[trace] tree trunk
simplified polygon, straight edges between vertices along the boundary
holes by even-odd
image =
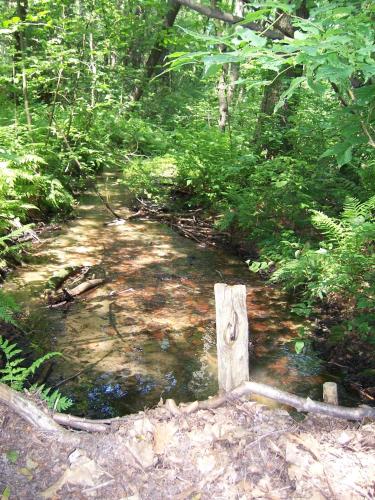
[[[148,80],[154,75],[159,64],[163,59],[166,53],[163,41],[163,36],[168,29],[172,27],[180,10],[181,6],[176,0],[169,0],[169,7],[163,21],[163,27],[153,48],[146,62],[144,74],[142,81],[134,87],[131,97],[133,101],[138,101],[141,97]]]
[[[89,34],[89,38],[90,60],[90,70],[92,75],[91,88],[91,108],[94,108],[96,101],[96,86],[97,74],[97,70],[94,52],[94,45],[93,34],[91,31]]]
[[[225,132],[230,123],[230,109],[235,92],[235,84],[239,77],[240,71],[240,63],[231,63],[229,64],[224,64],[222,68],[218,84],[219,115],[218,125],[221,132]],[[243,0],[235,0],[234,15],[239,17],[243,17],[244,11],[244,5]],[[221,44],[220,49],[221,53],[226,50],[226,46]],[[211,6],[216,7],[216,1],[213,1]]]
[[[281,78],[277,78],[274,82],[264,87],[263,95],[257,122],[254,134],[254,143],[256,148],[259,152],[263,150],[268,142],[268,139],[264,137],[265,129],[270,120],[270,118],[273,114],[275,106],[278,102],[282,92],[283,82]]]
[[[15,32],[16,48],[15,61],[20,63],[21,74],[22,78],[22,90],[24,105],[25,114],[27,123],[29,129],[31,129],[32,123],[29,101],[27,78],[25,64],[26,51],[27,47],[27,43],[24,31],[24,25],[19,29]],[[23,24],[26,20],[28,5],[28,0],[17,0],[17,13]]]
[[[219,118],[218,122],[219,130],[224,133],[226,129],[229,119],[229,105],[227,96],[226,81],[228,73],[228,65],[224,64],[220,71],[220,75],[217,89],[218,93],[219,109]]]
[[[240,63],[230,63],[229,74],[229,83],[227,93],[227,98],[228,106],[230,106],[232,102],[235,92],[236,86],[236,82],[239,78],[240,74]],[[240,17],[244,17],[244,4],[243,0],[235,0],[234,15]]]

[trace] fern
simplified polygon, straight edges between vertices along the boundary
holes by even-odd
[[[317,250],[306,248],[293,258],[287,258],[280,262],[279,266],[272,277],[272,282],[282,282],[287,289],[299,292],[307,303],[311,303],[318,299],[323,300],[332,293],[338,293],[343,297],[348,298],[352,304],[356,304],[356,310],[353,314],[360,318],[362,304],[366,303],[366,308],[371,308],[374,303],[374,291],[375,261],[372,248],[375,237],[375,225],[372,213],[375,208],[375,196],[364,202],[351,197],[346,200],[340,220],[336,220],[317,210],[313,211],[312,224],[325,235],[326,241],[321,243],[321,247]]]
[[[368,200],[364,202],[360,202],[357,198],[352,197],[348,197],[345,203],[344,208],[342,215],[342,220],[353,224],[359,224],[363,222],[368,219],[371,219],[372,213],[375,209],[375,195]]]
[[[27,381],[45,361],[62,354],[56,352],[50,352],[34,361],[29,367],[21,366],[25,359],[17,356],[23,352],[15,343],[11,344],[8,340],[0,336],[0,346],[5,358],[5,367],[0,370],[0,382],[5,383],[15,390],[19,391],[23,390]],[[44,386],[38,386],[34,383],[29,390],[39,395],[42,400],[46,401],[49,408],[59,411],[63,411],[69,408],[74,403],[68,398],[62,396],[60,392],[56,390],[50,394],[51,389]]]
[[[10,324],[16,324],[14,317],[14,313],[20,309],[12,297],[8,294],[6,294],[0,290],[0,320]],[[1,256],[1,251],[0,254]]]
[[[61,394],[57,389],[51,393],[51,388],[47,387],[43,384],[39,386],[37,384],[33,384],[28,391],[35,394],[41,399],[46,402],[49,408],[55,411],[65,411],[73,405],[73,401],[69,398]]]
[[[313,215],[312,220],[313,225],[318,229],[326,236],[328,240],[338,244],[346,237],[346,228],[344,224],[340,221],[336,220],[317,210],[312,210]]]

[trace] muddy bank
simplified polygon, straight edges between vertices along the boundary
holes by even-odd
[[[373,498],[375,491],[373,472],[375,465],[375,424],[354,424],[326,418],[308,417],[304,422],[297,422],[283,410],[271,410],[253,401],[241,400],[211,411],[201,410],[196,413],[175,418],[164,408],[158,408],[127,417],[113,432],[97,435],[74,432],[69,433],[72,439],[64,444],[45,434],[32,429],[8,409],[0,405],[1,440],[0,445],[0,493],[8,488],[10,498],[30,500],[44,498],[65,499],[90,498],[133,499],[208,499],[213,498],[240,499],[263,498],[287,499],[335,498],[346,499]]]

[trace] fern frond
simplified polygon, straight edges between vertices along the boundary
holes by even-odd
[[[363,210],[364,210],[369,214],[369,218],[372,218],[373,213],[375,210],[375,195],[370,198],[370,199],[366,201],[362,204]]]
[[[61,356],[61,353],[57,352],[50,352],[34,361],[31,366],[27,368],[27,376],[32,375],[33,375],[40,366],[46,361],[56,356]]]
[[[42,400],[46,402],[49,408],[55,411],[65,411],[73,405],[73,401],[71,399],[64,396],[57,389],[50,394],[51,388],[45,386],[45,384],[39,385],[35,384],[31,386],[29,391],[35,394]]]
[[[342,214],[342,219],[345,220],[351,220],[356,218],[362,215],[361,210],[361,203],[357,198],[351,197],[347,197],[344,206]]]
[[[6,363],[4,368],[0,370],[0,382],[9,384],[12,389],[20,391],[24,388],[24,384],[29,376],[34,374],[37,369],[46,361],[53,357],[62,354],[57,352],[50,352],[36,360],[32,363],[30,367],[19,366],[24,362],[24,358],[20,358],[12,359],[18,354],[22,352],[16,344],[12,344],[6,339],[0,336],[0,350],[2,350],[6,359]],[[47,387],[43,384],[39,386],[35,384],[31,386],[30,391],[38,394],[41,399],[45,401],[50,408],[57,411],[64,411],[73,405],[73,400],[63,396],[57,389],[50,394],[51,389]]]
[[[0,319],[6,323],[15,324],[15,321],[13,317],[14,313],[18,311],[19,307],[11,296],[0,291]],[[6,343],[4,347],[2,345],[2,338],[0,335],[0,348],[6,349],[8,343]],[[2,253],[0,250],[0,255]]]
[[[312,210],[313,214],[312,217],[312,221],[313,225],[323,233],[328,239],[328,240],[336,243],[340,243],[347,235],[347,229],[344,224],[340,221],[336,220],[317,210]]]
[[[375,195],[365,202],[361,202],[357,199],[353,197],[348,197],[344,205],[344,209],[342,215],[342,220],[350,222],[361,223],[368,219],[371,219],[372,213],[375,209]]]

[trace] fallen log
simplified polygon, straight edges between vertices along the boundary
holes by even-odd
[[[63,426],[68,427],[79,430],[83,430],[89,432],[106,432],[108,429],[108,425],[97,423],[93,420],[85,419],[81,419],[72,415],[67,414],[55,413],[53,416],[53,421]]]
[[[104,283],[106,280],[100,278],[88,280],[82,283],[71,289],[63,288],[61,293],[48,297],[49,303],[49,307],[54,308],[62,306],[74,300],[75,297],[83,293]]]
[[[78,285],[72,289],[68,289],[66,290],[68,294],[72,297],[78,296],[79,295],[83,293],[104,283],[105,280],[100,278],[96,278],[98,279],[94,279],[88,280]]]
[[[18,392],[14,391],[6,385],[0,383],[0,401],[16,412],[21,417],[35,427],[45,431],[61,431],[64,429],[52,418],[46,414],[34,403]]]
[[[103,432],[107,430],[108,426],[102,424],[98,424],[94,421],[87,419],[81,420],[77,417],[72,416],[59,413],[49,415],[42,410],[32,401],[19,392],[15,391],[6,385],[0,383],[0,401],[17,413],[22,418],[38,429],[44,431],[52,431],[61,433],[66,436],[66,431],[63,426],[91,432]]]

